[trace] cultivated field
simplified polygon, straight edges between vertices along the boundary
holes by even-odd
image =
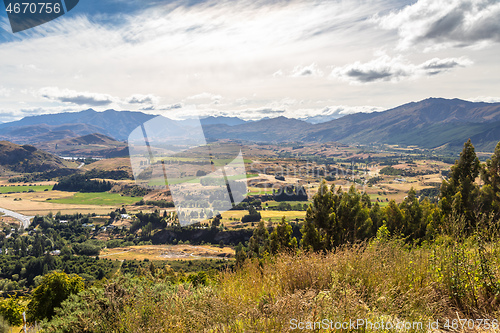
[[[139,246],[121,247],[109,249],[103,249],[98,257],[116,260],[142,260],[146,259],[151,260],[182,260],[215,259],[234,258],[234,249],[227,247],[222,248],[208,245],[201,245],[197,246],[189,245],[145,245],[143,246]]]

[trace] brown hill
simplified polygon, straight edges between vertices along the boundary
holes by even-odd
[[[28,145],[19,145],[6,141],[0,141],[0,165],[3,170],[23,173],[42,172],[56,170],[66,168],[65,161],[58,157],[36,148],[36,147]]]
[[[100,133],[94,133],[74,138],[69,138],[45,142],[36,143],[35,145],[39,148],[59,156],[84,157],[90,157],[107,158],[128,156],[128,151],[127,144],[116,140]]]

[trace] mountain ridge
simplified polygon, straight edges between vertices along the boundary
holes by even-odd
[[[356,113],[321,123],[313,124],[301,119],[281,117],[263,119],[255,121],[245,121],[236,117],[207,117],[200,120],[208,140],[226,139],[259,142],[289,142],[293,141],[320,142],[336,141],[348,144],[365,144],[378,143],[412,145],[418,145],[424,148],[449,147],[454,149],[461,146],[468,138],[474,138],[481,149],[491,150],[500,139],[500,103],[471,102],[459,99],[429,98],[421,101],[410,102],[382,112]],[[26,117],[16,122],[0,124],[0,138],[20,143],[35,143],[39,140],[52,141],[96,133],[100,133],[120,141],[126,141],[131,131],[156,116],[135,111],[118,111],[110,110],[99,112],[89,109],[79,112]],[[182,121],[171,120],[173,125],[190,125],[190,119]],[[188,131],[190,126],[180,127]],[[64,123],[69,121],[78,123]]]

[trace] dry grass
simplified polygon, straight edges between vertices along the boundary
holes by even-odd
[[[116,207],[108,206],[78,205],[50,203],[46,198],[51,198],[66,197],[72,194],[69,192],[48,191],[50,192],[23,193],[0,196],[0,207],[30,216],[39,214],[40,215],[45,215],[51,212],[55,213],[59,211],[64,214],[73,214],[77,212],[84,214],[88,213],[107,214]],[[22,199],[14,201],[18,198]]]
[[[109,249],[105,249],[101,251],[100,257],[115,260],[142,260],[146,259],[151,260],[184,260],[207,259],[218,259],[234,257],[234,250],[228,246],[223,248],[207,245],[198,246],[186,245],[145,245],[143,246],[139,246],[121,247]]]
[[[359,319],[365,319],[375,322],[426,322],[437,319],[443,324],[445,319],[470,318],[497,318],[500,313],[498,305],[479,297],[475,305],[468,301],[472,294],[465,290],[465,294],[457,296],[449,285],[455,283],[450,278],[455,267],[450,257],[456,255],[456,248],[442,245],[412,249],[408,248],[398,241],[347,246],[329,254],[314,254],[282,255],[259,261],[248,261],[239,270],[222,272],[212,285],[196,288],[191,285],[170,285],[159,277],[133,281],[125,278],[105,285],[103,294],[97,290],[89,291],[84,298],[86,312],[71,308],[79,302],[68,302],[60,320],[69,322],[73,332],[292,332],[290,322],[293,318],[301,322],[317,322],[324,319],[340,322]],[[460,260],[460,270],[476,278],[478,265],[473,246],[468,246],[471,255]],[[479,280],[473,286],[479,294],[484,291],[483,281]],[[487,264],[498,268],[498,256]],[[497,268],[494,278],[498,280],[500,275]],[[494,256],[496,250],[491,250],[489,254]],[[357,330],[347,328],[344,332]]]

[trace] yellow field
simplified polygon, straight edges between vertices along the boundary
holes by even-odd
[[[142,260],[146,259],[153,260],[182,260],[209,259],[217,259],[230,258],[234,257],[234,250],[229,247],[222,248],[209,245],[201,245],[197,246],[189,245],[145,245],[141,246],[122,247],[110,249],[105,249],[101,251],[100,258],[104,258],[116,260]]]
[[[0,207],[21,213],[27,215],[45,215],[51,212],[55,213],[59,211],[64,214],[73,214],[77,212],[84,214],[88,213],[107,214],[116,207],[108,206],[80,205],[62,204],[52,203],[46,199],[50,198],[54,199],[72,196],[75,192],[48,191],[46,192],[20,193],[0,196]]]

